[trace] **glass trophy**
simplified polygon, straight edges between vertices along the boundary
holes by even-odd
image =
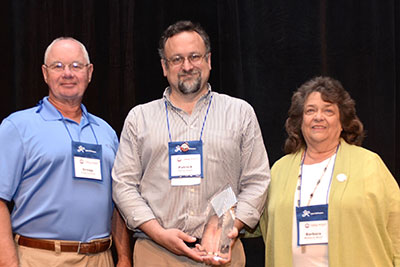
[[[230,259],[230,247],[232,240],[227,236],[233,229],[235,219],[234,208],[237,201],[234,193],[230,186],[227,188],[215,195],[210,201],[209,206],[208,219],[204,229],[202,240],[202,246],[206,251],[208,256],[212,256],[215,260],[222,259]]]

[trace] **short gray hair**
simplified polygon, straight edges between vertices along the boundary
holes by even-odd
[[[90,64],[90,59],[87,51],[85,46],[79,41],[71,37],[59,37],[52,41],[52,42],[47,48],[45,51],[44,58],[44,64],[46,64],[47,58],[50,51],[54,44],[59,41],[65,40],[69,40],[74,41],[80,45],[84,55],[84,58],[88,61],[86,62]]]

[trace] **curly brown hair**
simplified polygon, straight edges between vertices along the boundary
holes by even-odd
[[[312,92],[320,92],[323,100],[330,103],[337,104],[339,110],[342,129],[341,136],[347,143],[361,146],[364,136],[364,132],[363,125],[356,114],[355,102],[339,81],[329,77],[316,77],[301,85],[293,95],[291,101],[291,105],[288,112],[288,117],[285,124],[286,131],[288,136],[285,142],[284,149],[286,153],[292,153],[296,152],[303,147],[306,147],[306,143],[303,135],[301,129],[303,118],[303,112],[305,101]]]

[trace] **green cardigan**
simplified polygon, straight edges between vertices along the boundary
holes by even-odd
[[[329,239],[328,246],[330,267],[355,267],[374,266],[379,267],[400,266],[400,191],[397,183],[378,155],[361,147],[348,144],[342,139],[335,163],[329,199],[328,215],[329,231]],[[271,170],[271,180],[266,207],[267,211],[263,213],[260,223],[260,227],[266,247],[265,267],[292,267],[292,237],[293,205],[301,158],[303,151],[299,152],[285,156],[275,163]],[[341,181],[337,178],[339,174],[346,175],[347,179]]]

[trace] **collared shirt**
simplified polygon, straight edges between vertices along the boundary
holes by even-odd
[[[113,168],[113,198],[126,220],[129,227],[133,229],[154,218],[166,229],[177,228],[193,236],[201,237],[211,197],[226,186],[231,186],[237,197],[236,217],[252,228],[258,222],[266,197],[266,192],[270,177],[268,160],[259,125],[253,108],[245,101],[209,90],[207,94],[201,97],[190,115],[172,104],[169,98],[170,89],[166,88],[163,99],[134,107],[127,116],[121,136],[120,145]],[[212,100],[202,136],[203,146],[204,176],[200,185],[186,186],[171,186],[168,174],[168,151],[169,133],[167,124],[165,100],[167,104],[170,130],[172,141],[184,141],[199,140],[201,131],[211,96]]]
[[[113,129],[103,120],[87,112],[86,108],[81,104],[82,116],[80,124],[63,117],[45,97],[37,107],[13,113],[3,121],[0,127],[0,198],[10,201],[14,200],[15,204],[11,217],[13,231],[21,235],[36,238],[88,241],[92,239],[105,237],[109,235],[111,230],[112,203],[111,192],[111,170],[118,144],[118,139]],[[102,148],[102,181],[73,178],[73,170],[71,148],[71,139],[66,128],[67,127],[74,141],[96,144],[96,137]]]

